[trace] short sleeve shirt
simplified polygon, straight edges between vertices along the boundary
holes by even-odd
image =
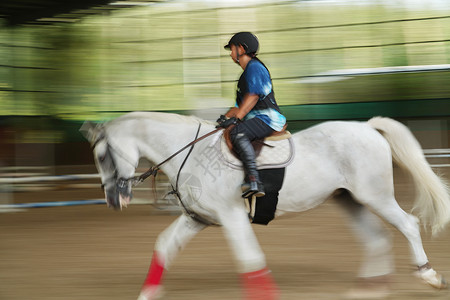
[[[259,101],[263,101],[264,98],[272,92],[272,83],[269,72],[265,66],[261,62],[256,59],[252,59],[247,65],[239,80],[236,102],[236,106],[239,106],[244,97],[247,93],[259,95]],[[276,131],[282,130],[286,122],[286,118],[279,112],[273,108],[255,109],[254,107],[244,118],[244,120],[250,119],[255,117],[259,118]]]

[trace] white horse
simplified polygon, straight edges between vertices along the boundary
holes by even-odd
[[[378,216],[383,218],[399,230],[408,240],[414,264],[418,267],[416,275],[432,286],[439,289],[446,287],[445,279],[430,266],[421,240],[418,218],[402,210],[394,197],[392,158],[403,169],[412,175],[416,189],[415,210],[425,226],[430,226],[434,234],[443,229],[450,219],[450,202],[448,187],[432,170],[424,157],[421,147],[407,127],[392,119],[376,117],[366,122],[326,122],[294,134],[292,140],[295,147],[295,159],[286,169],[283,187],[280,192],[276,216],[291,212],[300,212],[313,208],[331,197],[335,198],[348,214],[352,222],[354,231],[364,246],[365,258],[359,274],[360,278],[373,279],[392,273],[391,241]],[[243,284],[245,300],[266,300],[279,299],[279,291],[267,268],[265,258],[252,229],[239,187],[244,175],[242,170],[232,169],[210,151],[214,136],[204,139],[164,163],[161,168],[178,192],[184,212],[177,220],[158,236],[148,274],[138,300],[156,299],[160,293],[163,271],[169,267],[178,253],[199,231],[212,224],[221,225],[236,260]],[[127,205],[131,198],[132,179],[140,157],[144,157],[156,164],[160,163],[196,138],[214,130],[214,124],[197,118],[166,113],[137,112],[127,114],[109,122],[95,126],[87,122],[81,129],[92,145],[96,164],[100,174],[108,205],[117,208]]]

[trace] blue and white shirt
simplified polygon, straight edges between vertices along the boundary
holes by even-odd
[[[259,100],[253,109],[244,117],[244,121],[255,117],[260,119],[273,129],[276,131],[281,131],[286,123],[286,118],[281,113],[276,103],[272,86],[272,83],[269,72],[265,66],[257,59],[252,59],[247,65],[239,80],[237,88],[236,106],[239,106],[246,94],[249,93],[259,95]]]

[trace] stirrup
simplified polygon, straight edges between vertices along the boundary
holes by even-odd
[[[242,195],[240,195],[244,198],[249,198],[253,196],[258,197],[266,196],[265,195],[264,188],[262,184],[263,183],[259,183],[256,181],[250,181],[252,182],[247,182],[241,185]]]

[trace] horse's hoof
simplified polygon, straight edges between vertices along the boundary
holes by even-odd
[[[445,289],[449,286],[448,285],[445,279],[442,275],[437,273],[434,269],[430,268],[426,269],[419,269],[419,270],[415,272],[416,277],[420,278],[428,284],[437,289]]]
[[[160,299],[163,294],[163,289],[161,285],[156,285],[152,286],[144,287],[141,291],[139,296],[137,300],[151,300]]]

